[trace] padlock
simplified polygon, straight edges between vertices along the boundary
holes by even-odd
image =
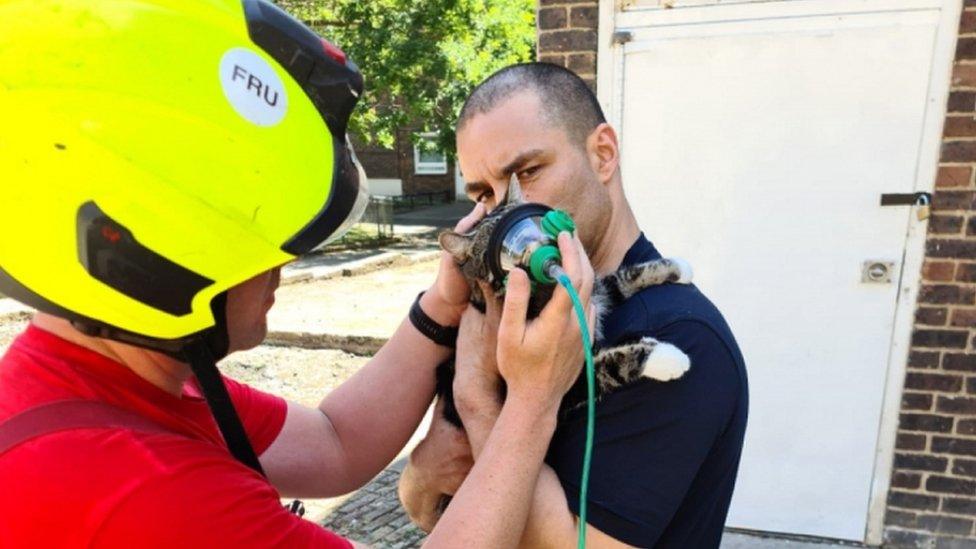
[[[930,195],[927,193],[918,194],[916,201],[916,215],[918,220],[921,221],[928,219],[930,215]]]

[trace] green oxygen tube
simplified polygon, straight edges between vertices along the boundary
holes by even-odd
[[[578,548],[582,549],[586,546],[587,506],[589,475],[591,466],[593,442],[595,426],[595,374],[591,341],[585,312],[579,297],[572,285],[568,276],[558,265],[551,269],[558,283],[563,286],[572,300],[579,325],[585,354],[585,365],[587,384],[587,416],[586,433],[580,489],[579,502],[579,513]]]
[[[591,338],[584,309],[582,303],[569,278],[560,265],[561,256],[557,247],[552,245],[539,247],[530,257],[529,270],[533,280],[545,284],[551,284],[557,282],[566,290],[572,301],[579,326],[585,355],[585,370],[587,382],[587,415],[586,434],[580,485],[579,508],[578,549],[584,549],[586,544],[588,488],[595,427],[595,374]],[[546,213],[541,222],[542,229],[550,237],[555,240],[560,232],[565,231],[572,233],[575,229],[575,224],[569,215],[561,210],[553,210]]]

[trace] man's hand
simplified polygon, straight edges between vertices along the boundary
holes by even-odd
[[[550,404],[557,408],[562,397],[578,377],[584,360],[580,328],[568,292],[561,286],[555,290],[552,298],[537,318],[527,322],[526,316],[530,293],[530,284],[527,274],[519,268],[509,274],[505,301],[499,325],[497,355],[499,372],[508,384],[508,399],[517,395],[530,401]],[[588,314],[588,321],[592,324],[593,314],[588,308],[594,281],[594,273],[578,239],[564,232],[559,235],[559,246],[562,257],[562,265]]]
[[[510,352],[515,349],[502,350],[499,340],[499,327],[502,322],[503,305],[487,284],[480,283],[486,299],[486,311],[483,315],[471,306],[465,311],[461,320],[455,364],[454,396],[458,411],[467,432],[475,457],[479,455],[483,444],[503,406],[500,398],[502,381],[497,358],[501,352]],[[537,361],[558,364],[572,364],[566,374],[574,381],[583,362],[579,329],[571,303],[564,289],[560,288],[555,293],[552,301],[538,318],[528,327],[524,326],[528,294],[514,297],[524,301],[518,313],[523,321],[521,330],[525,337],[519,339],[520,353],[526,353],[515,360],[523,360],[534,369]],[[580,292],[585,308],[592,290],[593,273],[578,241],[563,235],[565,271],[572,277],[578,274],[577,285],[582,285]],[[592,330],[595,316],[591,308],[588,320]],[[553,311],[570,307],[561,318]],[[519,268],[509,277],[525,276]],[[519,291],[513,284],[510,279],[508,292]],[[557,389],[560,398],[569,385]],[[543,353],[531,355],[539,350]]]
[[[454,397],[458,412],[470,433],[473,421],[483,419],[489,422],[487,426],[489,430],[501,407],[501,385],[502,381],[497,364],[497,334],[501,316],[502,305],[488,284],[478,282],[486,301],[486,311],[484,315],[470,305],[462,316],[459,331],[455,361]]]
[[[428,533],[432,531],[443,510],[442,503],[444,498],[454,495],[473,466],[472,454],[466,435],[443,418],[443,401],[438,401],[433,413],[433,417],[429,431],[425,437],[410,454],[408,463],[400,477],[398,489],[400,499],[411,520]]]
[[[424,312],[440,324],[444,326],[457,326],[461,316],[468,304],[470,288],[451,255],[445,251],[441,255],[439,270],[434,283],[422,297],[421,302]],[[473,227],[484,217],[486,210],[484,203],[479,202],[470,213],[459,221],[455,227],[455,232],[464,233],[468,231]]]

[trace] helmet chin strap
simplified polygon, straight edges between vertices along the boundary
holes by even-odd
[[[229,350],[229,336],[226,317],[226,307],[227,293],[224,292],[215,297],[211,304],[215,322],[214,327],[189,340],[181,347],[180,358],[189,364],[231,454],[240,462],[266,478],[267,476],[262,467],[238,415],[215,362],[227,355]],[[289,512],[300,517],[305,515],[305,508],[301,500],[295,500],[286,506]]]
[[[266,475],[250,442],[216,365],[216,360],[207,342],[200,340],[195,340],[188,343],[182,350],[184,358],[191,368],[196,377],[213,416],[224,439],[232,455],[239,461],[264,476]]]
[[[211,301],[211,309],[215,323],[213,327],[188,340],[182,345],[179,358],[189,364],[231,454],[239,461],[262,475],[266,476],[241,422],[240,418],[227,391],[221,375],[216,365],[217,361],[225,357],[229,351],[229,335],[226,315],[227,305],[227,292],[222,292]]]

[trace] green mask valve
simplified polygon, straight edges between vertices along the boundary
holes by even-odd
[[[547,244],[535,250],[530,256],[529,269],[532,279],[544,284],[553,284],[557,282],[550,272],[553,266],[561,264],[561,255],[556,244]],[[566,231],[572,234],[575,230],[575,224],[570,216],[566,212],[557,209],[547,212],[541,220],[540,225],[543,233],[553,240],[557,240],[560,232]]]

